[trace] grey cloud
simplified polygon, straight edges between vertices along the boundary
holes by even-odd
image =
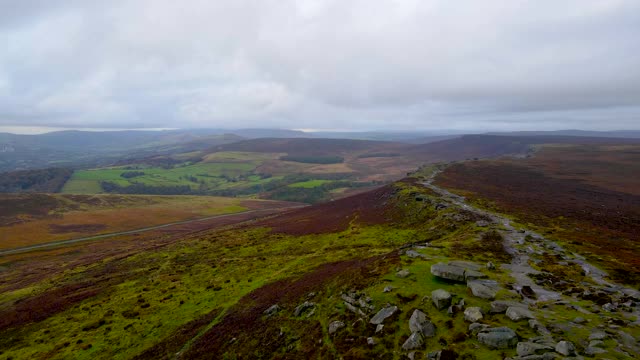
[[[159,2],[150,0],[86,1],[38,1],[0,2],[8,11],[0,15],[0,41],[7,43],[6,52],[0,52],[0,126],[109,127],[265,127],[372,129],[459,128],[480,129],[565,128],[640,127],[640,75],[640,3],[631,0],[607,1],[461,1],[322,1],[264,0]]]

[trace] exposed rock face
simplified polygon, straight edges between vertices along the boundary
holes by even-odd
[[[466,321],[468,321],[472,323],[476,323],[477,322],[483,318],[483,315],[480,308],[478,307],[470,307],[464,310],[464,317]]]
[[[525,304],[513,301],[503,301],[497,300],[499,301],[495,301],[491,302],[490,306],[491,306],[490,312],[493,313],[503,313],[510,307],[522,307],[526,308],[527,306]]]
[[[482,331],[478,333],[478,341],[483,344],[491,348],[496,349],[503,349],[512,348],[516,346],[518,342],[517,334],[511,329],[507,327],[498,327],[496,328],[489,328]]]
[[[419,332],[415,332],[411,334],[411,335],[405,342],[402,346],[402,349],[406,351],[417,349],[422,347],[424,343],[422,336]]]
[[[488,277],[479,271],[482,267],[482,265],[470,262],[462,261],[453,261],[446,264],[442,263],[438,263],[431,266],[431,272],[434,276],[453,281],[462,282]]]
[[[432,292],[432,300],[437,309],[441,310],[450,306],[451,304],[452,297],[450,293],[442,289],[438,289]]]
[[[281,308],[278,304],[274,304],[263,312],[263,313],[269,317],[274,315],[281,310]]]
[[[339,321],[332,321],[329,325],[328,329],[328,333],[330,334],[334,334],[336,332],[340,329],[344,327],[345,325],[343,322]]]
[[[509,307],[506,311],[506,316],[512,320],[513,321],[518,321],[526,319],[533,319],[534,317],[533,313],[529,310],[523,307],[519,307],[518,306],[514,307]]]
[[[310,309],[313,309],[311,310],[312,312],[314,307],[315,309],[315,303],[306,301],[304,303],[296,307],[294,311],[294,316],[296,316],[296,317],[300,316],[306,312]]]
[[[566,341],[559,341],[555,349],[557,353],[558,353],[565,356],[572,356],[576,355],[575,348],[575,347],[572,342]]]
[[[467,286],[471,291],[474,296],[485,299],[490,299],[490,300],[494,299],[499,289],[499,285],[496,281],[488,280],[472,280],[467,282]]]
[[[431,265],[431,274],[438,277],[454,281],[463,282],[465,281],[465,269],[457,266],[453,266],[441,263]]]
[[[377,313],[374,316],[369,322],[372,324],[377,325],[383,323],[385,319],[386,319],[394,314],[398,311],[398,307],[396,306],[390,306],[382,309]]]
[[[543,344],[539,344],[531,342],[518,342],[516,349],[518,356],[524,357],[531,355],[539,355],[548,352],[554,351],[553,347]]]
[[[422,311],[416,309],[410,318],[409,323],[409,328],[412,333],[418,332],[424,337],[431,337],[435,335],[435,326],[427,317]]]

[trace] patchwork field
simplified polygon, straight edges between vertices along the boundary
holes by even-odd
[[[333,358],[356,359],[415,357],[426,358],[428,353],[443,359],[490,359],[516,356],[518,341],[528,346],[543,338],[544,344],[538,351],[554,353],[560,341],[570,341],[580,355],[590,351],[589,337],[603,337],[598,355],[612,359],[625,359],[637,353],[640,333],[634,314],[640,295],[580,271],[581,260],[525,227],[472,207],[428,184],[429,174],[426,170],[411,178],[351,197],[291,211],[246,222],[208,222],[65,248],[0,257],[0,356],[15,358],[142,359],[198,359],[318,359]],[[433,269],[444,264],[459,269],[466,279],[453,280]],[[490,294],[479,294],[464,281],[474,275]],[[508,337],[499,347],[485,338],[494,330]],[[603,310],[613,302],[621,304],[616,312]]]
[[[202,196],[156,196],[134,195],[58,195],[36,194],[22,195],[5,194],[0,196],[0,250],[45,243],[58,240],[63,240],[151,227],[158,225],[259,209],[277,208],[288,205],[286,203],[257,200]]]

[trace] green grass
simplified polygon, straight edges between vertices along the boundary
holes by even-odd
[[[240,182],[244,184],[261,181],[256,175],[255,180],[239,182],[230,182],[226,177],[235,177],[249,173],[257,166],[252,163],[197,163],[199,164],[177,166],[169,169],[157,167],[141,167],[135,171],[143,171],[144,175],[128,179],[122,177],[121,174],[132,170],[124,167],[106,168],[76,171],[62,189],[62,193],[101,193],[100,181],[107,181],[116,183],[121,186],[126,186],[136,183],[140,183],[150,186],[165,186],[186,185],[197,190],[203,182],[208,188],[223,188],[227,186],[237,186]],[[195,178],[198,182],[190,181]]]
[[[299,182],[292,184],[289,185],[289,187],[300,188],[313,188],[321,186],[324,184],[333,182],[330,180],[308,180],[310,181]]]

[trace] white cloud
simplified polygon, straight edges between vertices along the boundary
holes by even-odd
[[[87,127],[159,127],[198,126],[225,127],[392,128],[467,127],[471,128],[602,127],[634,127],[640,105],[640,25],[640,3],[633,1],[463,1],[265,0],[159,2],[148,0],[31,2],[26,0],[8,16],[0,16],[0,41],[6,42],[8,51],[0,56],[0,125]]]

